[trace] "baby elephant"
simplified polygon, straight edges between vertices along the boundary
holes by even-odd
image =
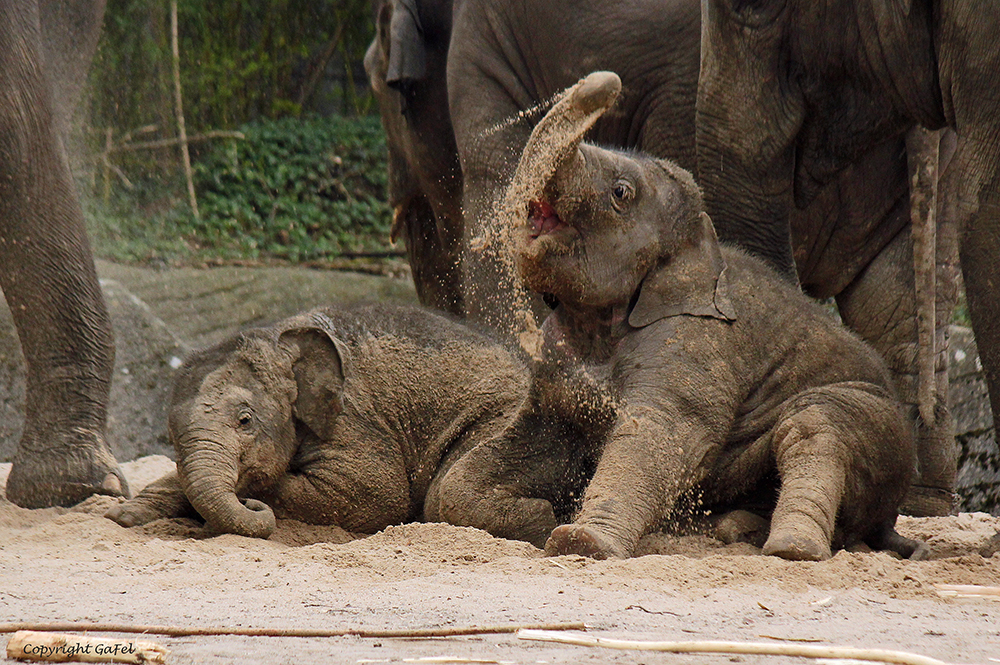
[[[422,518],[438,520],[436,511],[423,512],[425,496],[433,508],[441,475],[470,447],[505,430],[527,393],[528,380],[525,366],[503,347],[443,316],[415,308],[370,305],[319,309],[281,321],[271,327],[249,330],[187,358],[173,389],[167,430],[177,453],[177,471],[153,483],[132,500],[114,507],[106,516],[127,527],[162,518],[199,514],[217,531],[266,538],[275,529],[275,516],[369,533],[390,525]]]
[[[551,555],[574,553],[598,558],[631,556],[640,538],[685,508],[724,510],[753,506],[772,517],[763,552],[801,561],[830,558],[832,547],[862,543],[907,555],[926,556],[926,546],[896,534],[897,506],[907,488],[915,464],[911,436],[892,393],[889,374],[877,354],[760,261],[736,249],[720,245],[691,175],[668,161],[581,144],[583,132],[613,103],[621,86],[614,74],[597,72],[569,91],[535,128],[512,183],[506,207],[520,220],[512,238],[516,263],[528,288],[557,297],[559,304],[542,325],[543,340],[533,368],[530,395],[505,436],[482,443],[453,466],[441,484],[442,514],[448,521],[534,542]]]

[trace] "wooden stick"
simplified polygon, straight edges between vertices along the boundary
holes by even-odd
[[[182,159],[189,197],[190,207],[195,218],[200,218],[194,187],[182,101],[182,92],[180,79],[177,0],[171,0],[170,10],[171,30],[171,41],[175,95],[175,102]]]
[[[25,630],[56,632],[103,632],[156,634],[176,637],[181,636],[223,635],[230,636],[299,637],[331,637],[354,636],[365,638],[406,638],[441,637],[482,634],[516,633],[523,630],[554,631],[569,630],[586,630],[585,624],[580,622],[528,625],[487,626],[392,630],[340,629],[329,630],[248,628],[232,627],[187,627],[115,624],[79,622],[37,623],[20,622],[0,624],[0,633],[8,633]]]
[[[109,148],[107,152],[122,152],[178,146],[183,142],[189,144],[204,141],[216,138],[224,138],[245,139],[245,134],[239,131],[217,130],[211,130],[201,134],[192,136],[186,136],[185,139],[177,138],[169,138],[142,142],[124,143]]]
[[[944,597],[971,598],[988,598],[996,600],[1000,600],[1000,587],[969,585],[933,584],[937,590],[938,594]]]
[[[723,642],[719,641],[666,642],[621,640],[595,637],[588,635],[569,635],[536,630],[525,630],[518,633],[518,639],[543,641],[594,647],[603,647],[624,650],[645,650],[678,653],[719,653],[749,655],[776,655],[823,659],[842,659],[863,660],[904,665],[949,665],[939,660],[914,654],[880,649],[866,649],[788,644]]]
[[[111,164],[108,155],[113,144],[113,127],[107,127],[105,135],[105,150],[101,157],[103,164],[103,200],[106,204],[110,199],[111,185]]]
[[[9,639],[6,650],[7,658],[14,659],[53,662],[79,661],[84,662],[147,663],[164,663],[169,651],[161,645],[151,642],[57,634],[49,632],[18,631]]]

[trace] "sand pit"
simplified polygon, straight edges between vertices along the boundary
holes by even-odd
[[[127,530],[101,516],[114,500],[97,496],[72,509],[24,510],[0,500],[0,621],[83,621],[122,624],[319,629],[407,629],[583,621],[593,635],[625,639],[685,641],[717,640],[892,649],[956,663],[1000,663],[1000,598],[942,598],[934,584],[1000,586],[1000,555],[987,560],[975,553],[1000,526],[1000,519],[979,512],[943,518],[900,518],[900,532],[927,540],[934,552],[934,560],[909,563],[881,553],[840,553],[825,563],[795,563],[764,556],[749,545],[726,546],[708,537],[647,536],[641,548],[647,555],[624,561],[597,562],[578,557],[546,558],[529,544],[495,539],[481,531],[438,524],[405,524],[362,539],[338,529],[284,521],[269,541],[227,535],[210,537],[192,520],[166,520]],[[171,649],[167,663],[388,663],[411,662],[608,663],[801,663],[818,661],[777,656],[683,655],[622,651],[520,640],[512,635],[479,635],[441,639],[238,637],[225,636],[145,637]],[[165,457],[146,457],[123,465],[135,491],[172,466]],[[448,656],[467,660],[429,660]],[[0,465],[2,479],[10,465]]]

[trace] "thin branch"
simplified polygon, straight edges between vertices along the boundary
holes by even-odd
[[[179,48],[178,29],[177,0],[171,0],[170,10],[171,30],[171,42],[176,111],[183,165],[186,179],[190,205],[195,218],[200,217],[195,192],[183,110],[179,63]]]
[[[315,66],[311,71],[306,81],[301,86],[297,101],[298,105],[301,109],[312,95],[321,80],[327,66],[334,53],[344,31],[345,21],[341,20],[333,37],[327,45]]]
[[[668,642],[621,640],[595,637],[588,635],[568,635],[535,630],[527,630],[517,633],[520,639],[543,641],[592,647],[602,647],[623,650],[641,650],[677,653],[718,653],[748,655],[767,655],[788,656],[821,659],[839,659],[862,660],[903,665],[949,665],[943,661],[915,654],[879,649],[864,649],[844,647],[832,647],[791,644],[745,643],[714,641]]]
[[[111,147],[107,152],[123,152],[172,147],[181,144],[183,140],[188,144],[219,138],[224,138],[245,139],[245,135],[241,132],[237,131],[217,130],[211,130],[195,136],[189,136],[184,139],[178,138],[168,138],[142,142],[124,143]]]
[[[517,633],[524,630],[544,631],[585,630],[585,623],[579,622],[530,625],[480,626],[444,628],[389,630],[343,629],[328,630],[215,627],[188,627],[72,622],[40,623],[21,622],[0,624],[0,633],[10,633],[22,630],[53,632],[101,632],[154,634],[172,636],[207,636],[304,637],[308,638],[354,636],[365,638],[407,638],[442,637],[483,634]]]

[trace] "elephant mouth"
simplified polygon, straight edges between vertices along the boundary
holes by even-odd
[[[530,201],[528,208],[529,218],[529,225],[528,237],[530,242],[544,236],[552,235],[564,229],[570,228],[559,216],[551,204],[543,200]]]

